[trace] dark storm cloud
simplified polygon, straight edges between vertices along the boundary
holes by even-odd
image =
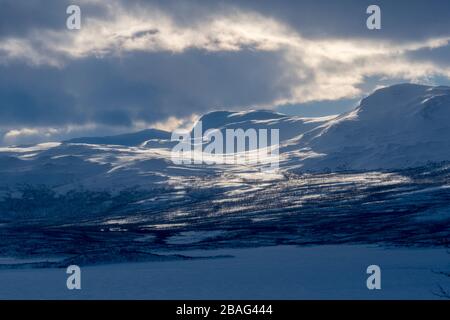
[[[142,5],[155,4],[159,7],[165,8],[173,12],[181,23],[189,24],[195,19],[203,19],[208,13],[216,11],[221,12],[236,8],[244,10],[250,10],[274,18],[287,24],[302,34],[308,37],[364,37],[386,39],[401,41],[416,39],[420,40],[431,36],[435,37],[449,35],[450,23],[450,1],[446,0],[341,0],[337,1],[331,0],[225,0],[212,1],[192,0],[183,1],[173,0],[143,0],[139,1],[121,0],[129,6],[136,3]],[[373,4],[380,6],[382,14],[382,29],[376,32],[366,29],[367,7]]]
[[[236,0],[224,1],[242,8],[252,9],[285,22],[306,36],[311,37],[362,37],[386,39],[401,41],[414,39],[420,40],[431,36],[435,37],[449,34],[450,24],[450,1],[446,0],[347,0],[334,1],[328,0],[281,0],[277,1],[253,0],[242,1]],[[375,32],[366,29],[367,7],[373,4],[380,5],[382,16],[382,29]]]
[[[35,125],[55,125],[67,121],[67,119],[77,122],[83,121],[83,114],[76,111],[76,98],[62,86],[62,80],[64,76],[60,70],[50,67],[43,66],[37,69],[21,64],[14,63],[9,65],[0,65],[0,125],[21,125],[33,123]]]
[[[436,48],[432,50],[428,49],[423,49],[412,52],[407,55],[411,58],[411,59],[423,61],[433,61],[433,62],[441,65],[446,67],[450,66],[450,46],[446,46],[444,47]]]
[[[61,69],[49,67],[38,67],[30,68],[23,65],[15,64],[0,67],[1,125],[19,124],[24,126],[45,125],[49,126],[71,124],[96,123],[110,125],[130,125],[135,121],[155,122],[171,116],[184,117],[196,112],[205,112],[213,108],[259,104],[286,94],[288,89],[273,81],[276,74],[280,74],[277,53],[271,52],[260,53],[252,51],[222,53],[213,55],[197,50],[191,50],[180,54],[168,55],[164,53],[131,53],[118,59],[114,58],[99,59],[95,58],[79,59]]]
[[[60,30],[66,26],[66,10],[69,5],[78,3],[82,6],[84,15],[92,17],[103,17],[107,14],[103,6],[93,3],[65,0],[28,0],[24,1],[12,0],[0,0],[0,39],[9,37],[26,36],[34,31],[45,30],[52,30],[56,31]]]
[[[217,0],[213,1],[191,0],[119,0],[123,7],[132,10],[150,6],[170,11],[180,25],[189,25],[194,21],[203,19],[213,12],[224,12],[234,10],[249,10],[260,13],[286,23],[307,37],[347,37],[360,36],[375,37],[400,40],[411,39],[419,39],[430,36],[448,35],[450,24],[450,0],[376,0],[342,0],[338,1],[324,0]],[[1,0],[0,5],[0,36],[15,36],[25,34],[31,30],[42,28],[57,30],[64,27],[66,19],[65,11],[68,5],[73,4],[81,5],[84,17],[107,16],[106,7],[101,4],[87,1],[53,0],[30,0],[26,1],[8,0]],[[366,8],[372,4],[380,5],[382,12],[382,30],[374,33],[365,27],[366,16]]]
[[[0,129],[16,127],[61,127],[67,125],[97,124],[101,126],[132,126],[137,120],[149,123],[161,121],[173,116],[181,118],[219,108],[249,108],[267,105],[292,97],[292,90],[307,83],[307,90],[301,90],[294,100],[307,93],[311,100],[321,100],[327,94],[336,94],[333,99],[353,99],[353,88],[372,88],[381,82],[370,81],[371,77],[389,78],[390,70],[383,70],[380,74],[369,68],[371,56],[364,56],[365,52],[356,52],[354,57],[337,45],[336,59],[321,52],[320,64],[307,67],[303,65],[304,54],[309,62],[314,59],[302,50],[315,50],[314,44],[304,42],[311,40],[325,41],[319,47],[329,44],[335,39],[376,41],[383,40],[396,45],[413,41],[418,42],[450,35],[450,1],[442,0],[415,1],[317,0],[290,1],[286,0],[226,0],[210,1],[138,0],[94,2],[90,1],[0,0]],[[132,14],[158,10],[170,16],[177,29],[159,25],[113,36],[124,42],[168,38],[163,47],[145,48],[131,49],[108,43],[100,53],[88,45],[102,43],[102,37],[87,44],[64,38],[72,32],[65,29],[66,9],[69,4],[79,4],[82,9],[83,23],[90,19],[106,24],[126,12]],[[223,39],[213,39],[206,45],[200,41],[215,37],[204,29],[211,26],[203,23],[211,18],[227,16],[235,18],[234,14],[242,12],[256,14],[264,19],[275,21],[277,25],[288,26],[288,32],[273,29],[269,23],[264,31],[287,47],[293,32],[303,38],[291,48],[262,49],[247,42],[238,42],[253,29],[245,29],[242,34],[226,34],[236,37],[237,49],[207,48]],[[413,70],[412,62],[431,62],[448,69],[449,46],[402,52],[401,64]],[[382,30],[370,31],[366,28],[366,7],[371,4],[379,4],[382,11]],[[206,31],[190,44],[175,52],[170,47],[185,27],[195,31],[190,36]],[[261,20],[249,21],[253,16],[227,20],[228,24],[249,22],[261,25]],[[382,63],[375,54],[375,60],[383,69],[391,57],[384,55]],[[429,74],[435,71],[421,70],[419,65],[417,73]],[[332,103],[318,108],[334,110]],[[266,44],[267,39],[257,39],[258,45]],[[390,54],[397,59],[395,47]],[[376,51],[376,44],[366,49]],[[284,101],[294,106],[298,101]],[[49,30],[58,34],[57,41]],[[348,52],[359,49],[359,43]],[[331,78],[331,83],[319,87]],[[399,72],[394,70],[394,76],[400,77]],[[118,26],[123,27],[119,18]],[[6,42],[12,39],[19,42]]]

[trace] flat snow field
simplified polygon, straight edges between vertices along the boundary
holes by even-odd
[[[18,269],[0,270],[0,299],[440,299],[433,292],[437,291],[438,285],[450,289],[450,280],[432,271],[450,270],[450,254],[444,249],[387,248],[347,245],[338,246],[314,246],[310,247],[282,246],[238,249],[228,249],[182,252],[194,256],[233,255],[229,257],[208,259],[102,265],[82,267],[82,290],[70,290],[66,288],[67,275],[64,269]],[[368,290],[366,286],[366,267],[372,264],[381,266],[381,290]]]

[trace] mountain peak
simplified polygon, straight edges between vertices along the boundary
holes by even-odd
[[[362,99],[360,104],[357,109],[359,118],[374,119],[381,117],[393,117],[395,115],[400,118],[412,114],[417,113],[423,107],[423,103],[438,96],[446,95],[450,97],[450,87],[441,86],[437,87],[409,83],[405,83],[382,88],[377,90],[366,98]]]
[[[233,123],[252,122],[262,121],[267,120],[273,120],[287,117],[285,115],[274,111],[261,109],[259,110],[251,110],[238,112],[224,111],[215,111],[207,113],[200,117],[199,121],[203,122],[202,123],[203,129],[222,128]]]
[[[138,146],[144,143],[149,140],[153,139],[164,140],[170,139],[170,133],[162,130],[154,129],[151,128],[136,132],[118,135],[98,137],[83,137],[71,139],[63,142],[68,143],[100,144],[116,145],[129,146]]]

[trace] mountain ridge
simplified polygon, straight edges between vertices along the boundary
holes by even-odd
[[[271,111],[262,110],[238,112],[217,111],[206,114],[200,118],[204,124],[203,131],[216,125],[220,131],[228,129],[280,129],[280,172],[317,172],[350,170],[363,171],[390,170],[418,167],[431,163],[450,161],[450,88],[443,86],[434,87],[409,84],[404,84],[380,89],[364,99],[354,110],[338,116],[315,118],[292,117]],[[68,190],[79,187],[121,189],[133,186],[150,187],[174,183],[188,177],[202,177],[207,175],[248,174],[255,178],[260,168],[256,166],[239,166],[196,164],[174,164],[171,160],[171,149],[177,142],[170,141],[171,133],[161,130],[149,129],[133,133],[115,136],[78,138],[56,143],[41,144],[33,146],[0,148],[0,187],[26,183],[54,185],[61,190]]]

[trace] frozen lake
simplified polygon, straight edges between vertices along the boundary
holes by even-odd
[[[66,285],[67,276],[64,269],[14,269],[0,270],[0,299],[7,299],[439,299],[433,292],[437,291],[437,285],[450,288],[450,280],[434,272],[450,269],[450,256],[445,249],[383,248],[371,246],[338,245],[340,246],[313,246],[309,247],[281,246],[238,249],[196,250],[182,253],[193,257],[204,256],[233,256],[220,258],[134,263],[123,263],[82,267],[81,290],[67,290]],[[368,290],[366,286],[366,267],[372,264],[380,265],[382,290]]]

